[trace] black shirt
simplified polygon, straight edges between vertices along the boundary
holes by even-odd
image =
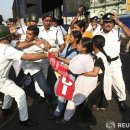
[[[94,66],[97,67],[101,67],[99,68],[103,71],[102,72],[101,74],[98,74],[98,82],[102,82],[103,84],[104,77],[104,73],[105,69],[104,64],[101,58],[99,58],[95,60]]]

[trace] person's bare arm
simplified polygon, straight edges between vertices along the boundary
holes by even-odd
[[[27,48],[35,44],[32,40],[32,42],[27,42],[25,41],[21,42],[19,40],[16,44],[16,48],[21,49]]]
[[[82,13],[83,7],[82,6],[78,8],[77,13],[77,14],[72,21],[70,25],[71,30],[74,24],[78,19],[79,17]]]
[[[24,53],[21,58],[23,60],[33,61],[41,59],[47,58],[47,54],[43,53],[34,53],[30,54]]]
[[[63,58],[61,57],[57,57],[57,59],[65,63],[65,64],[69,64],[70,63],[70,59]]]
[[[61,44],[58,52],[62,52],[65,47],[65,43]]]
[[[98,76],[100,69],[100,67],[94,67],[93,71],[87,72],[86,72],[82,75],[89,77],[94,77]]]
[[[126,37],[130,38],[130,28],[127,27],[118,17],[114,12],[112,18],[112,20],[113,18],[117,25],[118,24],[120,26],[126,36]]]

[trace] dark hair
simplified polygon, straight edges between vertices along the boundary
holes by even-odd
[[[110,64],[111,60],[110,56],[107,55],[103,48],[105,44],[105,38],[101,35],[95,35],[92,39],[93,45],[101,51],[106,57],[108,62],[109,62]]]
[[[38,36],[39,32],[39,28],[37,26],[34,25],[30,26],[26,29],[29,30],[33,31],[35,36]]]
[[[0,26],[2,24],[3,20],[3,18],[1,14],[0,16]]]
[[[81,20],[79,20],[74,23],[75,24],[81,28],[83,27],[83,33],[85,30],[86,25],[85,21]]]
[[[99,50],[103,49],[103,48],[105,44],[105,38],[101,35],[95,35],[92,39],[92,41],[95,47],[99,49]]]
[[[52,14],[48,12],[49,13],[44,13],[42,16],[42,20],[43,20],[48,17],[51,17],[52,19]]]
[[[92,39],[90,38],[85,37],[81,39],[82,46],[85,48],[86,48],[86,52],[88,53],[92,53],[93,50],[92,45]]]
[[[11,22],[16,23],[16,20],[13,18],[9,18],[5,21],[7,22]]]
[[[82,37],[82,35],[80,31],[76,30],[72,31],[71,34],[75,37],[73,38],[77,38],[77,45],[79,43]]]
[[[52,20],[52,22],[56,22],[57,24],[57,19],[53,17]]]
[[[86,13],[86,6],[82,5],[78,6],[81,7],[82,7],[82,14],[83,16],[85,11]]]

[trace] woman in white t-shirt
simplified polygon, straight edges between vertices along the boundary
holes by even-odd
[[[92,40],[89,38],[83,38],[79,44],[77,45],[77,49],[79,53],[77,56],[76,56],[70,61],[69,68],[72,73],[77,74],[79,75],[76,80],[75,83],[75,88],[72,99],[68,101],[64,115],[64,119],[56,121],[58,122],[56,123],[60,123],[62,124],[68,122],[74,114],[77,106],[81,104],[88,96],[96,87],[97,83],[97,77],[87,77],[83,75],[80,74],[87,72],[88,72],[93,70],[94,64],[93,58],[91,54],[92,50]]]

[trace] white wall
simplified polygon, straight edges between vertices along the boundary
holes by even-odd
[[[5,20],[12,17],[12,9],[13,1],[15,0],[1,0],[0,7],[0,14],[3,16],[4,20]]]

